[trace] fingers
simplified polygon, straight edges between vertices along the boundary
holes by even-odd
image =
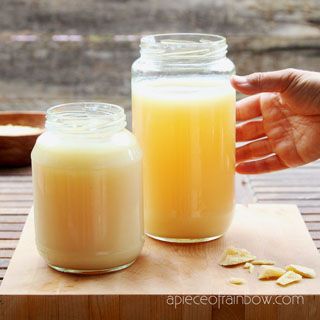
[[[240,92],[249,95],[264,92],[283,92],[289,87],[291,82],[300,74],[298,70],[292,69],[287,69],[283,70],[268,72],[263,72],[253,73],[249,75],[245,76],[233,76],[231,79],[231,83],[234,88]]]
[[[278,98],[278,93],[285,93],[290,86],[301,74],[300,70],[289,69],[277,71],[260,73],[254,73],[247,76],[232,76],[231,83],[235,89],[243,93],[251,96],[243,99],[237,103],[236,107],[237,121],[246,121],[261,116],[261,99],[266,95],[270,101],[271,95],[276,95]],[[237,148],[236,153],[236,162],[237,160],[236,172],[244,174],[253,174],[270,172],[287,168],[287,167],[274,152],[268,138],[253,141],[243,146]],[[263,123],[260,119],[259,121],[251,121],[238,125],[236,131],[237,137],[237,141],[245,141],[258,139],[265,136]]]
[[[247,97],[241,100],[236,103],[236,115],[237,121],[243,121],[247,120],[261,116],[260,99],[260,95],[258,94],[248,97]]]
[[[272,156],[260,160],[245,162],[241,163],[236,166],[236,171],[241,174],[257,174],[270,172],[284,169],[288,168],[286,165],[281,162],[280,158],[276,155],[272,155]]]
[[[270,143],[267,137],[263,139],[251,142],[236,149],[236,161],[237,163],[264,157],[273,153],[273,151]]]
[[[252,121],[241,124],[236,127],[236,141],[239,142],[254,140],[262,137],[265,136],[265,133],[262,120],[258,120],[256,121]]]

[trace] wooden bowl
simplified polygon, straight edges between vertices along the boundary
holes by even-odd
[[[31,152],[36,141],[43,130],[39,133],[25,134],[12,136],[6,135],[0,135],[0,167],[14,167],[25,166],[30,165],[31,161]],[[0,125],[5,125],[9,124],[35,127],[44,129],[45,119],[45,112],[8,112],[4,112],[0,112]]]

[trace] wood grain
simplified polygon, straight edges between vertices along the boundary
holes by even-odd
[[[5,223],[15,224],[16,223],[24,223],[27,217],[26,213],[25,215],[0,215],[0,224]]]
[[[11,258],[13,256],[14,250],[15,249],[1,249],[0,252],[0,258]]]
[[[14,208],[0,207],[0,215],[8,214],[12,215],[23,214],[28,214],[28,213],[30,209],[31,208]]]
[[[310,222],[320,222],[320,178],[320,160],[301,167],[281,171],[269,174],[255,175],[247,176],[247,181],[253,197],[254,201],[258,203],[278,203],[282,204],[287,203],[297,204],[306,223],[311,235],[312,236],[317,247],[320,251],[319,240],[319,229],[318,225]]]
[[[87,299],[77,294],[80,298],[79,303],[75,302],[78,316],[84,307],[83,314],[91,320],[100,319],[121,319],[119,315],[133,320],[132,313],[140,318],[150,314],[150,319],[204,319],[244,319],[248,320],[279,319],[320,319],[320,300],[313,296],[305,296],[305,308],[300,305],[295,308],[269,305],[256,307],[251,305],[225,305],[219,309],[215,306],[180,305],[175,309],[165,303],[167,296],[160,295],[154,296],[150,304],[144,302],[137,304],[129,297],[126,301],[125,296],[111,295],[88,296],[88,302],[84,303]],[[268,175],[252,176],[237,176],[237,201],[242,203],[259,202],[261,194],[267,194],[284,195],[292,193],[311,195],[319,192],[320,184],[319,175],[320,161],[306,166],[303,170],[299,169],[288,170],[284,177],[285,172]],[[16,195],[9,201],[0,201],[0,231],[7,231],[20,230],[25,221],[30,207],[31,201],[21,203],[21,196],[32,194],[32,183],[30,167],[10,169],[0,169],[0,195]],[[15,320],[36,319],[42,320],[46,319],[64,320],[75,308],[73,303],[67,304],[60,302],[65,296],[50,295],[46,296],[22,296],[0,296],[0,319],[11,319]],[[319,233],[320,207],[317,200],[309,200],[306,205],[303,198],[296,202],[293,198],[293,203],[298,203],[302,216],[310,231],[316,231],[311,235],[317,238]],[[0,283],[5,274],[7,266],[17,244],[17,240],[5,240],[0,238]],[[128,303],[128,307],[120,309],[120,296]],[[152,312],[138,311],[140,306],[146,307],[151,306]],[[320,249],[320,240],[313,240],[314,244]],[[283,199],[270,198],[273,203]],[[59,312],[59,308],[67,308],[67,311]],[[30,305],[35,307],[28,311]],[[49,282],[48,288],[52,287]]]
[[[0,239],[0,249],[11,249],[16,247],[18,243],[18,240],[14,240]]]
[[[89,296],[89,313],[90,319],[95,319],[102,320],[110,318],[110,315],[112,315],[112,319],[119,320],[120,318],[120,310],[119,303],[120,297],[118,296],[114,296],[102,295],[100,296]]]
[[[276,261],[278,266],[282,266],[292,263],[306,265],[314,268],[320,275],[320,257],[296,206],[284,205],[249,205],[248,207],[238,205],[236,211],[234,221],[225,236],[218,240],[207,243],[187,245],[169,244],[147,238],[141,255],[133,266],[123,271],[102,276],[82,277],[63,274],[52,270],[47,266],[36,250],[34,240],[33,215],[29,216],[18,247],[15,252],[0,290],[4,294],[52,294],[56,295],[65,294],[71,295],[84,294],[102,295],[163,294],[255,294],[259,295],[270,294],[320,294],[320,288],[317,280],[306,280],[294,285],[283,288],[270,281],[260,281],[256,280],[257,267],[254,274],[250,274],[242,268],[223,268],[218,265],[219,258],[225,248],[230,245],[246,248],[260,258],[266,258]],[[235,286],[228,283],[229,277],[243,277],[248,284],[241,286]],[[128,300],[127,307],[135,305],[134,298]]]

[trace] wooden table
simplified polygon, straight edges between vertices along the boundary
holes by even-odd
[[[281,172],[252,176],[237,176],[236,182],[237,196],[237,202],[246,204],[254,202],[261,203],[290,203],[297,204],[301,212],[318,250],[320,250],[320,161],[300,168],[286,170]],[[0,284],[3,278],[10,261],[10,259],[17,245],[22,230],[32,203],[32,185],[31,170],[29,166],[28,168],[6,169],[0,169]]]
[[[256,278],[261,268],[256,266],[252,273],[240,266],[236,267],[224,268],[217,264],[225,247],[232,245],[247,249],[261,258],[268,258],[275,261],[278,267],[293,262],[312,267],[320,275],[320,256],[310,236],[299,211],[295,205],[267,204],[252,204],[247,206],[237,204],[232,224],[227,233],[219,240],[198,244],[169,244],[146,237],[143,249],[138,259],[130,268],[115,273],[88,277],[64,274],[50,269],[39,255],[35,245],[33,214],[29,214],[20,240],[0,288],[0,319],[11,320],[29,319],[36,320],[102,320],[106,319],[129,320],[199,320],[225,319],[249,320],[290,319],[293,314],[296,319],[312,320],[320,318],[320,288],[318,279],[304,279],[298,283],[283,287],[276,285],[275,281],[261,281]],[[242,277],[246,284],[239,286],[228,283],[231,277]],[[269,303],[263,303],[262,298],[269,298]],[[235,299],[245,297],[247,303]],[[229,297],[229,303],[225,301],[225,297]],[[210,298],[207,303],[203,298]],[[200,296],[203,303],[199,304]]]
[[[209,305],[200,308],[196,306],[179,306],[177,310],[167,305],[165,295],[156,295],[152,298],[148,295],[101,295],[96,289],[101,287],[101,279],[91,287],[98,292],[94,295],[83,295],[84,290],[78,294],[59,296],[44,293],[44,295],[25,295],[28,290],[22,295],[4,297],[0,302],[4,308],[4,319],[8,309],[7,318],[17,320],[24,319],[43,319],[43,315],[47,314],[45,320],[54,319],[78,319],[106,319],[111,315],[117,319],[152,319],[162,320],[164,315],[168,319],[258,319],[281,319],[294,317],[298,314],[305,319],[318,319],[320,311],[318,296],[305,296],[303,305],[292,305],[291,308],[270,306],[266,308],[257,308],[253,305],[233,304],[220,309]],[[237,176],[236,180],[237,198],[237,203],[290,203],[298,205],[314,242],[320,250],[320,161],[303,167],[270,174],[251,176]],[[18,242],[32,203],[32,181],[30,168],[0,169],[0,282],[2,280]],[[291,294],[300,288],[307,290],[306,284],[317,284],[317,282],[301,283],[300,287],[291,287],[284,294]],[[20,274],[31,274],[23,268],[24,263],[12,264],[22,267]],[[304,252],[301,244],[296,248],[298,252]],[[138,263],[128,272],[134,272],[134,267],[140,268]],[[72,283],[66,285],[66,289],[74,287]],[[38,264],[37,255],[31,260]],[[32,255],[32,250],[21,250]],[[234,288],[240,290],[238,294],[243,295],[242,288]],[[294,241],[295,236],[291,237],[290,243]],[[103,291],[110,286],[105,284]],[[187,288],[188,279],[184,280]],[[217,241],[211,245],[218,245]],[[248,242],[245,247],[251,246]],[[237,292],[228,290],[233,294]],[[229,238],[225,236],[223,241]],[[49,272],[48,268],[44,269]]]

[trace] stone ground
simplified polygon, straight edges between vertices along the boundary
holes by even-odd
[[[224,1],[198,0],[177,0],[173,1],[139,0],[104,1],[100,0],[1,0],[0,9],[0,110],[17,109],[46,109],[49,105],[76,100],[101,100],[120,104],[130,110],[130,66],[139,54],[139,39],[141,35],[153,33],[178,32],[201,32],[222,34],[227,37],[229,45],[229,56],[235,63],[239,74],[291,67],[320,71],[320,0],[263,1],[245,0],[241,1],[231,0]]]

